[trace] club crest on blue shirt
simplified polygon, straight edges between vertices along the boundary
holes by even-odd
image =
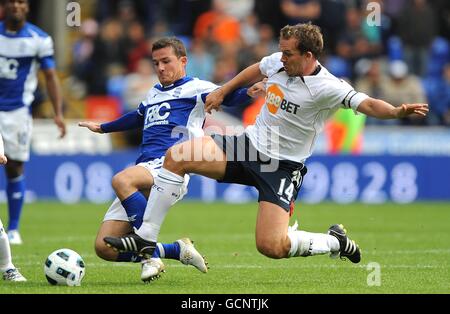
[[[173,96],[175,98],[179,98],[181,94],[182,90],[182,87],[179,87],[175,89]]]

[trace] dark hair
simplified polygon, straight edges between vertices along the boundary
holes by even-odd
[[[310,23],[305,24],[299,24],[292,26],[288,25],[283,28],[280,33],[281,38],[285,39],[296,38],[298,42],[297,49],[303,54],[309,51],[317,58],[319,58],[323,51],[324,45],[323,36],[319,27]]]
[[[175,37],[167,37],[160,39],[153,43],[152,47],[152,51],[158,50],[161,49],[168,47],[172,47],[176,56],[179,58],[182,57],[186,57],[187,55],[186,47],[184,45],[182,41]]]

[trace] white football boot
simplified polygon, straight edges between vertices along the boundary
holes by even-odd
[[[146,259],[141,262],[142,265],[141,280],[146,283],[152,281],[159,279],[161,276],[161,274],[165,272],[165,266],[163,262],[162,262],[160,258],[149,258],[151,259]]]
[[[23,242],[19,232],[16,230],[9,230],[7,234],[8,234],[9,243],[12,245],[19,245],[23,244]]]
[[[207,273],[208,269],[208,264],[205,257],[200,254],[195,248],[192,241],[188,238],[184,238],[176,241],[180,246],[180,262],[186,265],[191,265],[193,266],[203,273]]]
[[[3,278],[5,281],[18,282],[25,282],[27,281],[25,277],[20,273],[18,269],[14,268],[15,269],[10,269],[4,272],[3,274]]]

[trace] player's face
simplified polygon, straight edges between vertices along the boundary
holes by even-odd
[[[286,39],[281,38],[280,40],[279,47],[282,54],[281,62],[283,63],[286,73],[290,76],[303,76],[303,70],[305,67],[306,61],[305,59],[307,54],[301,55],[299,50],[297,48],[297,39],[294,38]]]
[[[29,5],[27,0],[6,0],[5,10],[7,19],[13,22],[18,23],[25,21],[28,13],[29,11]]]
[[[159,49],[152,52],[152,57],[154,66],[158,77],[160,82],[163,86],[167,86],[172,84],[186,75],[185,69],[187,62],[187,57],[182,57],[178,58],[175,53],[173,47],[168,47]]]

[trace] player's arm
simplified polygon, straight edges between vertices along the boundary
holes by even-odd
[[[390,119],[403,118],[409,115],[413,114],[417,114],[421,116],[426,116],[429,111],[428,104],[404,104],[398,107],[394,107],[394,106],[382,100],[373,98],[367,98],[358,106],[357,111],[367,115],[373,117],[380,119]]]
[[[258,98],[260,97],[265,98],[266,96],[266,87],[267,79],[264,79],[264,80],[254,84],[254,85],[249,88],[248,87],[247,94],[252,98]]]
[[[225,106],[230,107],[248,103],[251,99],[251,97],[248,92],[248,88],[240,88],[236,90],[227,95],[224,99],[222,105]],[[210,94],[206,93],[202,95],[202,99],[205,103],[207,96]]]
[[[61,89],[58,77],[55,68],[49,68],[42,70],[45,76],[47,89],[55,114],[54,120],[60,132],[60,138],[65,137],[66,133],[66,126],[64,121],[63,112],[63,101]]]
[[[261,73],[259,62],[245,69],[241,72],[235,77],[231,80],[218,89],[208,95],[207,99],[206,97],[205,108],[206,112],[210,113],[214,110],[218,109],[224,100],[227,95],[236,90],[242,87],[247,86],[262,80],[266,77]]]
[[[118,119],[111,122],[101,124],[97,122],[93,122],[89,121],[85,122],[79,122],[78,126],[87,128],[92,132],[101,134],[106,133],[118,132],[130,130],[135,129],[142,128],[143,124],[143,117],[138,111],[134,111],[124,115]]]

